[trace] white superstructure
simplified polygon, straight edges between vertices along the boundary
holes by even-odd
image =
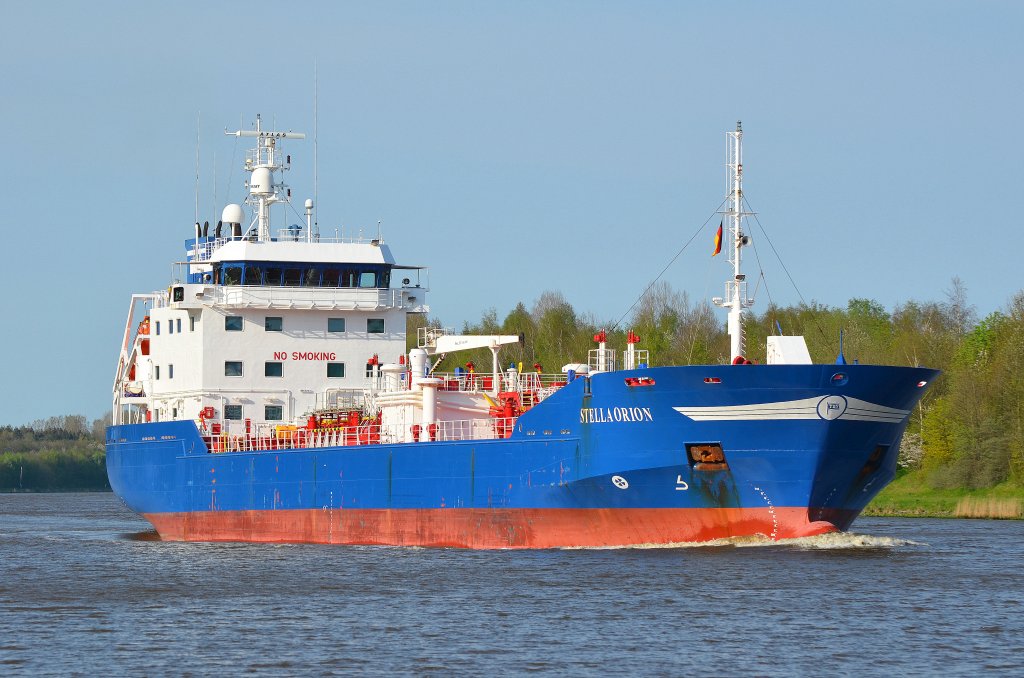
[[[326,239],[310,232],[311,200],[305,201],[306,226],[272,230],[271,205],[290,202],[291,192],[281,177],[292,162],[279,148],[280,141],[304,138],[302,134],[264,130],[258,117],[255,129],[228,133],[234,136],[256,138],[256,146],[245,158],[247,205],[227,205],[213,233],[196,223],[196,238],[186,241],[186,255],[167,290],[133,296],[114,384],[113,423],[177,420],[217,422],[224,431],[241,433],[257,425],[294,422],[313,411],[359,404],[368,383],[377,377],[375,364],[396,361],[406,353],[406,315],[427,312],[425,268],[398,265],[383,239]]]

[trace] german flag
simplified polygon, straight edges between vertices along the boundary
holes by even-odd
[[[714,243],[714,251],[712,255],[715,256],[721,252],[722,241],[724,220],[719,226],[716,233]]]

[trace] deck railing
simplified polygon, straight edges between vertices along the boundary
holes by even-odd
[[[310,429],[281,426],[271,429],[265,426],[259,428],[255,434],[237,435],[222,434],[202,436],[210,453],[246,452],[356,446],[401,443],[436,442],[471,440],[491,440],[509,437],[514,429],[516,417],[441,421],[431,425],[418,424],[408,425],[385,425],[368,423],[357,426],[326,429]]]

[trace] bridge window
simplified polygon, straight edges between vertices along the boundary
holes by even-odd
[[[225,331],[243,331],[243,320],[241,316],[225,316]]]
[[[259,266],[246,265],[245,270],[245,285],[256,286],[262,285],[263,268]]]
[[[242,274],[243,270],[241,266],[225,266],[223,270],[224,276],[224,285],[242,285]]]
[[[270,421],[279,421],[283,419],[283,410],[282,406],[276,405],[265,405],[265,420]]]
[[[283,362],[273,362],[269,361],[265,363],[265,377],[283,377]]]
[[[239,285],[256,286],[320,287],[333,288],[338,287],[368,289],[390,287],[391,268],[386,265],[357,264],[339,265],[326,262],[293,263],[275,262],[226,262],[214,264],[213,280],[222,285],[233,286]],[[183,292],[183,288],[175,288],[175,292]]]
[[[345,363],[327,363],[327,374],[328,378],[345,378]]]
[[[243,377],[243,365],[241,361],[225,361],[225,376],[232,377]]]
[[[283,317],[265,317],[265,331],[272,332],[279,332],[283,331]]]
[[[385,320],[381,318],[376,319],[372,318],[367,320],[367,333],[381,334],[385,333]]]
[[[323,271],[322,284],[323,287],[336,287],[340,286],[340,282],[341,270],[336,268],[328,268]]]
[[[279,267],[268,267],[265,271],[265,280],[264,284],[267,286],[280,286],[281,284],[283,269]]]
[[[242,405],[224,405],[224,419],[229,420],[242,420]]]
[[[327,327],[328,332],[333,333],[344,333],[346,330],[345,318],[328,318]]]

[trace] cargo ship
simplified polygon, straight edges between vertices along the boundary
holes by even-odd
[[[281,148],[303,134],[266,130],[258,117],[253,128],[227,133],[255,143],[245,158],[247,199],[225,207],[216,226],[196,223],[166,290],[132,295],[113,385],[113,424],[106,432],[106,458],[110,485],[126,505],[149,521],[164,540],[284,542],[503,549],[667,544],[759,535],[775,540],[846,530],[874,495],[894,477],[900,440],[913,408],[938,372],[923,368],[836,363],[813,364],[803,336],[768,336],[765,365],[746,359],[743,317],[751,302],[741,264],[748,238],[742,198],[742,128],[727,133],[729,186],[716,247],[725,246],[732,273],[717,304],[728,310],[731,361],[712,365],[657,366],[631,330],[619,354],[601,331],[587,356],[567,356],[563,369],[552,373],[503,363],[500,351],[521,337],[469,335],[423,326],[407,351],[407,315],[427,313],[428,268],[398,262],[383,238],[320,234],[311,200],[305,200],[305,223],[274,230],[270,213],[297,213],[284,178],[292,159]],[[467,365],[442,374],[442,360],[471,349],[491,351],[489,370]]]

